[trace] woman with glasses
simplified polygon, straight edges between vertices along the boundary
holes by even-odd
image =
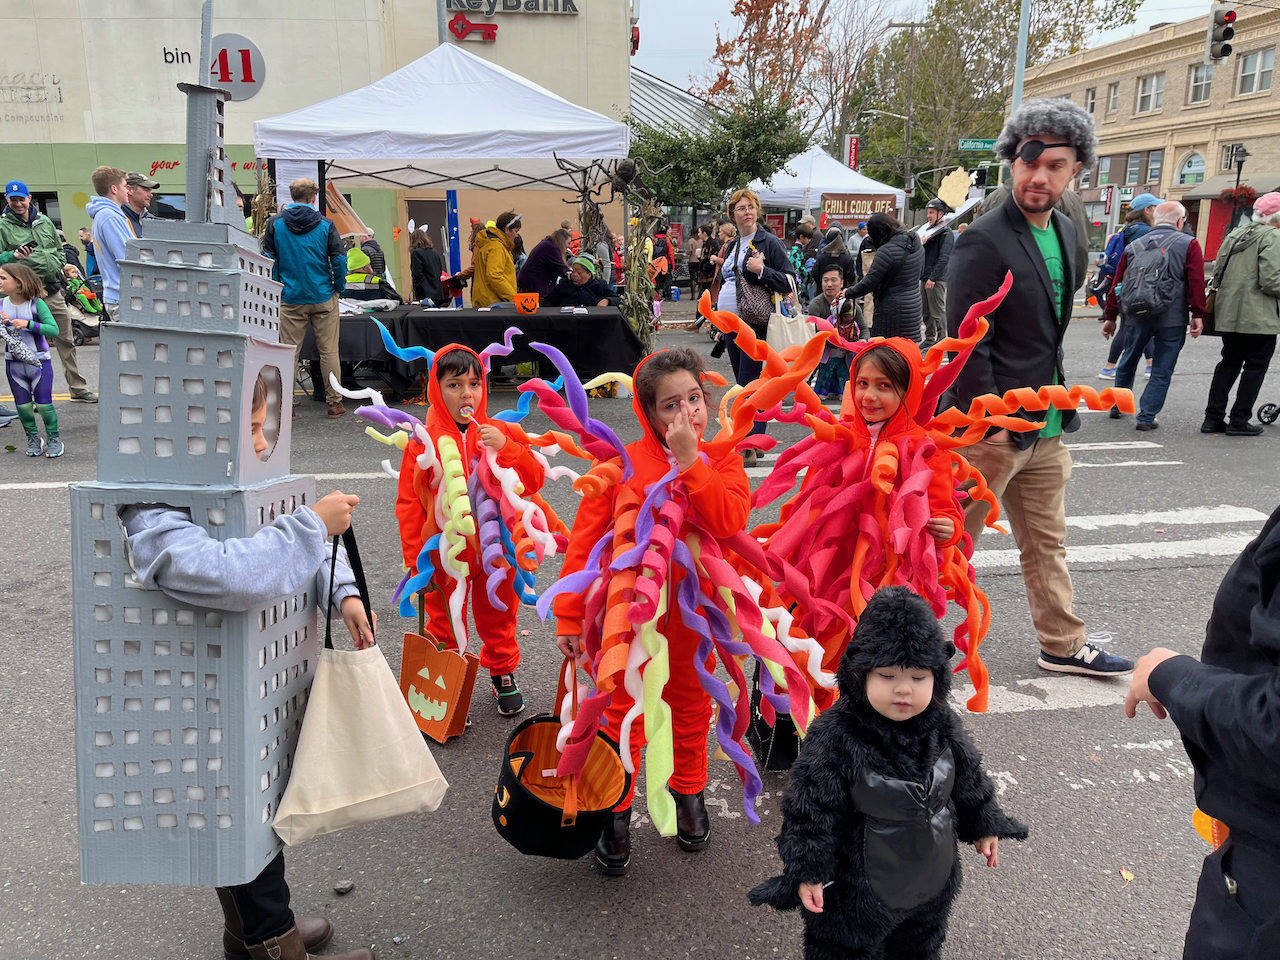
[[[472,291],[472,306],[478,308],[501,302],[513,302],[517,291],[517,274],[513,252],[513,245],[520,232],[522,225],[521,215],[508,211],[499,215],[495,222],[478,233],[475,243],[474,276]]]
[[[792,292],[790,277],[794,280],[794,268],[782,243],[778,238],[759,225],[762,214],[759,198],[753,191],[744,189],[733,192],[729,207],[738,235],[727,243],[718,256],[721,282],[717,309],[733,312],[749,323],[756,338],[765,339],[774,294],[786,296]],[[737,383],[744,386],[760,377],[763,364],[747,356],[736,346],[736,334],[726,334],[726,345]],[[753,448],[743,452],[744,464],[749,467],[757,464],[758,454]],[[767,433],[766,423],[756,422],[751,431],[752,435]],[[763,303],[762,292],[770,305],[763,313],[757,305]]]

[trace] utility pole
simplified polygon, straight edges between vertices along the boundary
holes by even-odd
[[[1023,87],[1029,37],[1029,27],[1031,0],[1021,0],[1021,5],[1016,54],[1015,72],[1012,91],[1010,115],[1018,109],[1022,101]]]
[[[920,22],[889,22],[888,28],[907,28],[911,30],[910,41],[907,86],[907,108],[905,138],[906,163],[905,172],[905,186],[914,193],[914,186],[912,172],[912,126],[913,104],[913,86],[916,46],[915,31],[917,27],[923,27],[927,24]],[[909,200],[907,210],[904,210],[904,216],[909,208]]]

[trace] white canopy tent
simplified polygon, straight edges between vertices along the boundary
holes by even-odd
[[[775,174],[768,187],[760,181],[751,182],[750,187],[760,198],[762,204],[767,207],[782,207],[809,211],[820,207],[822,194],[891,195],[895,197],[895,206],[901,210],[905,205],[905,193],[901,189],[878,182],[855,171],[828,154],[820,147],[815,147],[790,159],[782,170]]]
[[[326,179],[342,189],[361,187],[408,189],[577,189],[570,175],[558,167],[556,156],[583,167],[593,160],[623,158],[630,151],[627,125],[574,104],[520,76],[446,42],[427,55],[365,87],[282,116],[254,122],[255,155],[262,159],[326,161]]]

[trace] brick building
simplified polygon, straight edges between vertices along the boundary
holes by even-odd
[[[1211,68],[1204,64],[1207,14],[1176,24],[1159,25],[1143,34],[1065,57],[1028,72],[1024,97],[1064,97],[1094,114],[1100,144],[1098,164],[1082,172],[1075,186],[1092,213],[1091,249],[1100,250],[1134,196],[1145,192],[1182,201],[1208,257],[1212,258],[1233,220],[1247,213],[1218,198],[1237,183],[1236,150],[1243,146],[1249,154],[1240,181],[1261,193],[1280,188],[1280,95],[1272,82],[1276,48],[1280,43],[1280,10],[1240,7],[1232,55]]]

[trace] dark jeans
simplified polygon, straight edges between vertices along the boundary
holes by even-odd
[[[282,850],[255,879],[246,884],[227,888],[231,892],[242,920],[244,931],[243,939],[247,945],[256,945],[291,930],[295,922],[290,906],[290,892],[284,877],[285,867]]]
[[[1184,948],[1185,960],[1251,960],[1280,956],[1280,885],[1272,856],[1262,849],[1243,845],[1233,836],[1204,862]],[[1226,886],[1228,876],[1234,881],[1234,892]]]
[[[1132,324],[1121,323],[1117,332],[1111,339],[1107,360],[1107,364],[1115,365],[1118,361],[1127,345]],[[1144,347],[1144,354],[1147,360],[1151,362],[1153,355],[1153,345],[1149,338]]]
[[[1249,421],[1268,368],[1276,347],[1277,335],[1230,333],[1223,333],[1221,358],[1214,371],[1205,412],[1205,420],[1221,420],[1225,418],[1230,391],[1238,377],[1240,382],[1235,402],[1232,406],[1230,419],[1241,423]]]
[[[726,340],[727,352],[734,371],[737,384],[744,386],[759,378],[763,369],[763,362],[754,360],[747,356],[736,344],[736,334],[726,334]],[[750,431],[750,435],[767,434],[767,423],[757,421]],[[763,339],[763,334],[757,335]]]
[[[672,273],[668,272],[663,274],[659,274],[654,278],[655,292],[660,295],[656,298],[663,300],[670,300],[672,295],[671,291],[672,287],[671,277]]]
[[[1141,344],[1154,344],[1151,378],[1142,393],[1137,420],[1144,423],[1153,422],[1163,406],[1172,375],[1185,340],[1186,327],[1132,326],[1126,347],[1117,367],[1115,384],[1116,388],[1132,388],[1142,353]]]

